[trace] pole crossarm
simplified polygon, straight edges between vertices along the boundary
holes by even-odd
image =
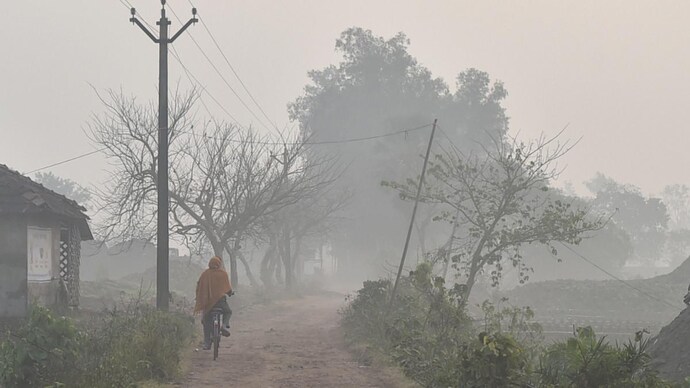
[[[181,29],[170,38],[169,43],[173,43],[190,25],[194,24],[199,21],[198,20],[194,15]],[[193,13],[195,13],[195,9],[194,8]]]
[[[130,18],[130,21],[135,24],[155,43],[160,43],[160,40],[153,35],[135,16],[134,16]],[[132,9],[134,13],[135,12],[133,7]]]
[[[161,40],[151,33],[146,26],[142,24],[140,20],[136,18],[136,9],[131,7],[131,12],[132,16],[129,21],[137,25],[155,44],[161,43]],[[184,24],[182,28],[169,39],[165,42],[170,44],[174,42],[187,28],[193,24],[197,23],[199,20],[196,16],[197,12],[195,7],[192,10],[193,17]],[[156,24],[160,25],[160,20]],[[169,26],[170,22],[166,20]]]

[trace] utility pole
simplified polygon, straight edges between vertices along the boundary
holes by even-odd
[[[396,278],[390,298],[389,307],[392,307],[396,294],[397,289],[401,276],[405,261],[414,224],[416,214],[426,171],[432,145],[437,124],[437,119],[435,119],[433,123],[432,130],[426,152],[422,170],[418,185],[412,214],[403,251],[399,267]]]
[[[169,228],[168,224],[169,208],[168,175],[168,147],[169,143],[168,124],[168,44],[172,44],[190,25],[197,22],[196,13],[196,8],[192,8],[192,17],[172,38],[168,38],[168,27],[171,23],[166,16],[165,7],[166,0],[161,0],[161,19],[156,23],[159,27],[159,38],[155,37],[136,17],[136,9],[131,7],[131,16],[130,21],[135,24],[155,43],[159,44],[159,104],[158,121],[159,125],[158,138],[157,183],[158,204],[157,217],[157,274],[156,279],[157,293],[156,304],[158,309],[167,311],[169,307]]]
[[[279,239],[279,246],[283,246],[283,253],[285,272],[285,284],[287,289],[291,290],[293,286],[293,258],[291,256],[290,237],[283,235],[284,240]],[[275,154],[271,154],[271,158],[282,165],[282,183],[287,185],[288,181],[289,170],[291,165],[291,161],[289,161],[289,152],[286,144],[285,143],[283,153],[283,160],[279,159]],[[290,229],[283,225],[283,233],[290,233]]]

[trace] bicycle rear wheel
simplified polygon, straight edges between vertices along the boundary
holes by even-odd
[[[215,360],[218,358],[219,346],[220,339],[219,336],[215,336],[215,337],[213,340],[213,359]]]

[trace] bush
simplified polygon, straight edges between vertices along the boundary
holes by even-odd
[[[542,343],[541,327],[532,321],[534,315],[530,308],[506,307],[485,302],[481,307],[484,314],[483,329],[479,334],[481,326],[473,324],[460,297],[462,289],[446,289],[443,279],[433,276],[429,264],[422,264],[399,283],[399,294],[392,306],[388,306],[391,284],[389,280],[367,281],[342,312],[342,324],[348,338],[387,355],[400,366],[408,377],[425,387],[522,387],[545,388],[567,387],[590,388],[600,387],[659,388],[675,386],[661,380],[649,366],[650,357],[646,353],[648,341],[641,331],[634,340],[622,346],[608,344],[603,337],[597,339],[591,328],[580,328],[573,338],[544,347]]]
[[[668,387],[672,384],[663,382],[649,366],[650,357],[646,352],[648,344],[648,338],[644,338],[644,332],[637,332],[634,341],[630,341],[621,347],[614,346],[605,341],[605,337],[597,338],[591,327],[577,328],[575,336],[563,342],[556,343],[547,347],[541,356],[539,371],[541,386],[549,387],[575,386],[584,388],[597,387]]]
[[[83,377],[88,386],[98,387],[105,382],[109,382],[108,386],[126,386],[143,379],[161,379],[168,380],[176,377],[179,370],[181,351],[190,343],[193,333],[193,320],[181,314],[161,312],[148,305],[133,303],[121,309],[115,309],[108,312],[96,322],[92,322],[87,330],[89,339],[84,349],[88,359],[84,360],[87,367]],[[119,382],[116,385],[110,382]]]
[[[407,277],[401,280],[394,305],[389,306],[391,284],[389,280],[367,281],[342,312],[343,319],[342,323],[349,337],[354,341],[365,342],[385,353],[402,366],[406,375],[425,386],[450,386],[452,381],[457,380],[456,367],[459,361],[458,346],[468,342],[471,331],[471,321],[466,314],[456,292],[446,290],[442,278],[432,276],[431,267],[427,264],[422,264]]]
[[[62,317],[56,318],[46,308],[33,306],[27,322],[0,344],[0,387],[35,387],[58,386],[81,387],[129,387],[144,379],[172,379],[178,375],[181,352],[190,343],[193,333],[193,322],[190,318],[180,314],[160,312],[149,306],[134,303],[122,308],[108,311],[91,323],[76,325],[72,320]]]
[[[58,318],[53,317],[47,309],[40,307],[32,307],[27,323],[19,327],[16,332],[8,333],[7,339],[0,344],[0,386],[7,387],[23,387],[48,386],[62,381],[71,380],[74,376],[68,376],[76,367],[83,338],[81,334],[72,322],[64,317]]]

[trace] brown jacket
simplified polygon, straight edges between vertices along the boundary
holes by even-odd
[[[196,296],[196,301],[194,313],[200,313],[207,314],[218,301],[226,294],[232,291],[232,287],[229,280],[227,272],[222,267],[222,263],[220,258],[213,256],[209,262],[209,268],[202,273],[197,283]]]

